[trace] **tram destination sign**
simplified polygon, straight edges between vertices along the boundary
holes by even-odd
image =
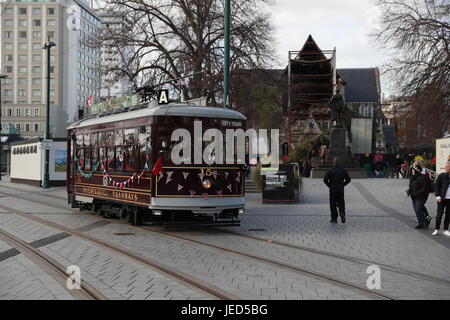
[[[43,140],[42,143],[42,149],[45,150],[52,150],[53,146],[53,140]]]

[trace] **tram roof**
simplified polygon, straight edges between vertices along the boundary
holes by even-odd
[[[153,106],[143,109],[100,117],[81,120],[69,126],[67,129],[81,128],[95,125],[128,120],[142,117],[153,116],[170,116],[193,117],[221,118],[226,119],[247,120],[247,118],[239,112],[233,110],[220,107],[205,107],[192,104],[171,104],[160,106]]]

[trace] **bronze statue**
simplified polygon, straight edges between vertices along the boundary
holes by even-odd
[[[335,95],[331,98],[329,102],[331,110],[331,119],[332,121],[336,121],[336,123],[335,127],[342,127],[341,117],[344,107],[344,101],[343,97],[340,93],[339,88],[337,88],[336,91]]]

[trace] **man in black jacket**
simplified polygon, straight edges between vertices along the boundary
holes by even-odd
[[[331,219],[330,223],[337,223],[337,219],[338,215],[337,208],[339,208],[339,214],[341,218],[342,223],[346,223],[345,212],[345,208],[344,187],[349,184],[351,180],[349,176],[347,171],[343,168],[339,166],[339,159],[334,157],[333,162],[333,167],[326,174],[323,181],[329,187],[330,201]]]
[[[450,236],[449,228],[450,220],[450,162],[447,162],[445,168],[445,172],[440,174],[437,178],[435,182],[435,193],[437,201],[437,206],[436,227],[432,235],[438,235],[444,210],[445,210],[444,230],[443,235]]]

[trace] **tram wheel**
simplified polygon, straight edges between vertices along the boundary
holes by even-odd
[[[120,218],[121,221],[129,223],[130,221],[131,223],[131,219],[133,211],[130,207],[124,206],[121,211]]]

